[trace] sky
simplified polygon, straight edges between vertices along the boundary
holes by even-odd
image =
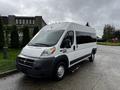
[[[109,24],[113,25],[118,28],[120,28],[120,0],[0,0],[0,14],[3,15],[10,15],[27,16],[42,16],[46,23],[49,24],[59,22],[73,22],[78,23],[84,25],[88,22],[89,22],[90,26],[96,29],[97,33],[98,36],[102,36],[103,30],[105,24]]]

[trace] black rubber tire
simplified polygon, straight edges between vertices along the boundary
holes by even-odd
[[[59,81],[63,79],[65,75],[66,69],[66,64],[64,62],[61,62],[57,63],[54,69],[53,76],[52,76],[55,81]],[[59,67],[61,66],[64,67],[64,75],[61,77],[59,77],[57,72]]]
[[[90,57],[89,56],[89,61],[92,62],[93,62],[95,58],[95,54],[92,53]]]

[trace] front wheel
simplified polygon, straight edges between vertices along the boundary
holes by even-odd
[[[58,81],[63,79],[63,78],[65,74],[66,69],[65,64],[66,63],[61,62],[57,64],[54,70],[53,77],[54,79]]]
[[[90,57],[89,56],[89,61],[92,62],[93,62],[95,58],[95,54],[92,53]]]

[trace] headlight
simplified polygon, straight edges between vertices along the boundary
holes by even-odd
[[[53,54],[55,52],[56,48],[54,46],[53,48],[47,49],[42,52],[41,56],[49,56]]]

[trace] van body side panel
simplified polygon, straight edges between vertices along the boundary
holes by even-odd
[[[79,62],[85,58],[91,55],[92,54],[87,54],[83,56],[71,61],[70,64],[71,65],[73,65]]]
[[[96,48],[97,48],[96,43],[97,42],[90,42],[81,44],[77,44],[76,35],[76,33],[75,34],[75,38],[74,36],[75,40],[75,51],[71,52],[71,54],[67,54],[68,56],[68,58],[72,58],[68,60],[70,61],[70,67],[79,62],[84,58],[89,57],[90,57],[91,54],[93,49]],[[93,37],[97,37],[96,36],[95,32],[96,33],[94,29],[92,28],[87,27],[76,24],[72,24],[69,29],[71,28],[72,29],[76,32],[76,31],[88,33],[94,34],[95,36]]]
[[[76,57],[76,59],[72,61],[69,62],[73,62],[75,63],[70,63],[70,67],[71,66],[76,63],[81,61],[83,59],[87,57],[91,57],[90,56],[92,52],[92,49],[95,48],[96,48],[95,43],[91,43],[87,44],[82,44],[78,45],[76,50],[75,53],[77,54],[74,54],[74,57]]]

